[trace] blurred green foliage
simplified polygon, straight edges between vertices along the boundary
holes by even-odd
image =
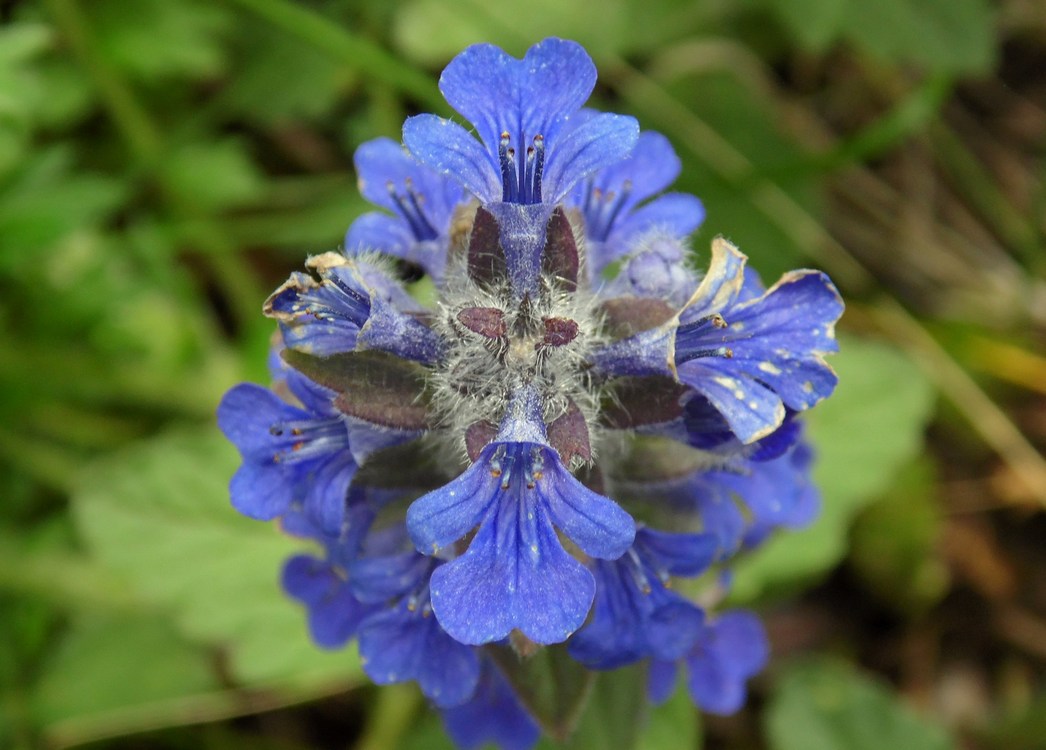
[[[631,114],[673,139],[685,165],[677,187],[703,197],[709,218],[693,243],[698,263],[715,233],[733,238],[768,279],[795,265],[821,265],[851,299],[837,396],[810,417],[826,510],[811,530],[777,539],[738,567],[733,597],[753,606],[772,607],[847,569],[899,619],[919,625],[949,593],[951,582],[939,549],[948,516],[937,484],[942,448],[928,454],[924,431],[979,431],[959,440],[973,465],[997,450],[1018,484],[1042,478],[1042,462],[991,397],[1013,400],[999,382],[1036,382],[1043,363],[1016,356],[969,357],[971,336],[1031,349],[1042,321],[1029,311],[1043,268],[1041,162],[1025,196],[994,176],[946,117],[963,83],[996,75],[1003,40],[1043,34],[1046,19],[1021,3],[980,0],[764,0],[688,2],[677,0],[532,0],[526,7],[466,0],[415,0],[397,5],[365,0],[14,0],[0,4],[0,479],[0,747],[132,747],[120,737],[165,727],[182,727],[133,747],[260,747],[258,735],[226,720],[339,693],[363,682],[354,654],[320,652],[309,644],[302,612],[277,589],[280,564],[297,544],[231,511],[225,488],[238,460],[212,424],[220,394],[239,380],[265,381],[265,355],[272,325],[260,315],[261,300],[309,253],[337,248],[349,222],[365,208],[351,175],[351,151],[365,138],[396,135],[405,114],[446,110],[434,85],[439,68],[468,42],[495,41],[516,54],[549,33],[579,39],[602,71],[596,104]],[[773,669],[756,692],[770,697],[761,731],[714,724],[711,747],[823,750],[882,747],[943,748],[951,745],[938,719],[916,719],[894,691],[865,677],[852,661],[816,659]],[[571,748],[698,748],[707,733],[683,692],[635,723],[643,675],[628,671],[599,677]],[[880,204],[890,185],[867,174],[914,144],[931,143],[928,156],[954,184],[962,228],[933,224],[932,267],[918,248],[894,245]],[[446,747],[436,719],[408,688],[384,691],[348,734],[323,746],[426,748]],[[952,722],[968,739],[1013,749],[1043,747],[1041,674],[1032,672],[973,725]],[[870,217],[839,211],[842,176],[868,202]],[[305,748],[309,730],[281,727],[263,746]],[[861,653],[861,643],[835,644],[841,655]],[[935,416],[938,395],[952,406]]]

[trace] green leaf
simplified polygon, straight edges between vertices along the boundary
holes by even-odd
[[[793,665],[776,681],[776,688],[766,715],[765,729],[771,750],[881,750],[886,747],[910,750],[948,750],[954,746],[944,729],[918,717],[887,688],[860,675],[844,662],[827,659],[818,659]]]
[[[636,747],[648,707],[646,695],[646,671],[643,664],[597,673],[592,691],[580,720],[570,739],[569,746],[572,750],[631,750]],[[685,745],[672,745],[682,750]]]
[[[499,665],[521,702],[546,733],[554,739],[563,740],[570,736],[577,725],[593,687],[595,673],[583,667],[567,655],[565,645],[539,647],[532,655],[521,657],[507,647],[489,647],[488,652]]]
[[[354,682],[361,676],[355,652],[322,653],[309,641],[303,610],[281,593],[278,582],[284,560],[301,549],[304,543],[282,536],[273,525],[259,523],[238,515],[229,505],[227,485],[239,462],[235,449],[213,429],[169,433],[100,461],[82,477],[72,503],[77,527],[100,562],[123,577],[144,600],[169,609],[176,629],[189,639],[227,648],[233,675],[248,683],[278,681],[301,687],[313,687],[336,680]]]
[[[809,529],[778,535],[749,557],[738,560],[734,567],[733,595],[734,601],[749,602],[777,587],[792,585],[822,574],[839,562],[845,556],[849,526],[856,513],[891,485],[893,478],[902,465],[919,451],[934,399],[934,390],[918,368],[906,357],[891,347],[853,339],[842,339],[840,353],[829,360],[840,376],[836,393],[813,410],[807,418],[808,431],[817,455],[812,477],[822,492],[822,512]]]
[[[68,744],[70,740],[127,732],[140,727],[184,723],[189,707],[199,709],[203,703],[226,706],[232,703],[232,695],[218,693],[220,686],[212,660],[205,651],[188,643],[162,618],[80,618],[53,649],[32,692],[32,707],[35,721],[54,744]]]
[[[70,166],[71,154],[64,148],[54,148],[36,154],[21,166],[0,189],[0,273],[28,260],[41,264],[46,259],[42,254],[57,242],[71,233],[102,221],[123,199],[125,188],[118,180],[99,174],[73,171]]]

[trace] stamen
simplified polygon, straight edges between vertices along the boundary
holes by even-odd
[[[540,203],[542,199],[542,188],[543,166],[545,155],[545,147],[543,135],[539,134],[534,137],[534,146],[535,158],[532,179],[532,199],[534,203]]]
[[[625,180],[618,191],[605,191],[591,184],[586,195],[583,211],[587,234],[597,240],[604,241],[609,235],[633,188],[631,180]]]
[[[514,159],[514,150],[509,148],[510,134],[506,131],[501,134],[498,151],[500,169],[502,174],[503,194],[503,202],[514,202],[515,194],[518,184]]]
[[[647,595],[651,593],[652,589],[639,557],[634,548],[630,548],[626,553],[625,560],[629,573],[638,589],[644,594]]]
[[[420,241],[435,239],[439,234],[426,217],[421,205],[422,199],[414,189],[412,180],[407,177],[405,181],[406,189],[406,199],[396,191],[393,181],[387,181],[387,189],[401,215],[408,224],[416,239]]]
[[[697,358],[712,357],[732,358],[735,354],[731,348],[724,346],[708,346],[715,343],[716,336],[711,329],[726,329],[728,324],[718,312],[679,327],[676,334],[675,359],[677,365]]]

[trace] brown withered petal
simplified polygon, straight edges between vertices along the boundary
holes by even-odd
[[[557,347],[566,345],[573,341],[578,334],[579,327],[576,321],[570,319],[560,318],[543,318],[544,329],[544,336],[542,340],[538,345]]]
[[[426,402],[422,399],[425,379],[425,370],[419,365],[383,352],[371,351],[353,352],[321,357],[285,348],[280,354],[288,364],[315,382],[339,393],[333,404],[342,413],[388,428],[408,430],[421,430],[429,426]]]
[[[447,483],[447,467],[440,464],[429,445],[423,440],[414,440],[404,444],[383,449],[370,454],[355,475],[353,481],[354,485],[362,485],[385,489],[408,489],[426,492]]]
[[[490,307],[468,307],[459,311],[456,317],[459,322],[468,329],[487,338],[495,339],[504,337],[508,330],[503,311],[498,308]]]
[[[476,212],[471,234],[469,238],[467,260],[469,276],[478,283],[489,285],[500,279],[507,278],[507,265],[503,250],[500,245],[500,230],[497,221],[489,211],[481,207]]]
[[[550,444],[556,449],[564,463],[568,465],[575,456],[586,462],[591,460],[591,450],[589,433],[584,416],[575,403],[571,400],[566,411],[550,423],[547,428],[547,434]]]
[[[651,376],[622,378],[615,381],[612,397],[608,398],[600,415],[602,423],[606,426],[615,429],[630,429],[644,425],[664,424],[683,415],[682,397],[689,392],[689,388],[666,377]]]
[[[490,443],[496,437],[498,430],[497,426],[491,422],[487,421],[480,421],[472,424],[466,430],[465,436],[466,450],[470,460],[475,462],[484,447]]]
[[[627,296],[609,299],[600,306],[606,318],[607,331],[613,338],[625,338],[641,331],[651,329],[663,324],[673,318],[677,311],[666,302],[653,298]]]
[[[542,257],[542,268],[546,273],[559,280],[565,289],[572,291],[576,289],[579,269],[579,255],[573,229],[561,205],[553,211],[546,229],[546,242]]]

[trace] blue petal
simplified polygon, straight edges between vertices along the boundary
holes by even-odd
[[[263,521],[268,521],[284,514],[289,508],[295,497],[295,486],[292,477],[283,468],[273,464],[245,463],[236,472],[230,482],[229,487],[231,503],[236,510],[247,517]]]
[[[655,660],[674,660],[682,657],[692,646],[699,636],[704,620],[704,613],[695,605],[670,592],[660,589],[656,592],[659,599],[649,615],[644,625],[650,654]]]
[[[309,555],[297,555],[287,560],[284,565],[281,582],[283,589],[293,598],[307,605],[312,605],[322,600],[332,589],[342,583],[329,564],[325,561]]]
[[[636,544],[644,560],[656,571],[681,576],[696,576],[704,572],[715,559],[719,540],[712,534],[692,534],[664,532],[645,527],[636,532]]]
[[[372,610],[352,597],[347,588],[343,586],[334,593],[310,608],[308,612],[308,626],[313,641],[319,646],[326,649],[336,649],[342,647],[355,635],[360,624]]]
[[[398,257],[405,258],[413,246],[415,239],[406,224],[399,219],[377,212],[369,212],[360,216],[350,225],[345,238],[345,250],[350,255],[368,251],[380,251]]]
[[[820,272],[800,271],[787,274],[762,297],[729,312],[728,324],[732,333],[738,331],[731,368],[757,378],[773,389],[788,406],[797,410],[807,409],[829,395],[838,380],[830,367],[821,359],[821,355],[839,349],[834,334],[834,323],[842,313],[843,305],[838,293],[828,278]]]
[[[709,357],[684,363],[678,366],[678,379],[703,394],[725,418],[732,432],[745,444],[754,442],[769,435],[781,425],[785,417],[785,409],[780,397],[773,391],[743,374],[736,375],[731,359]]]
[[[407,527],[418,551],[424,554],[432,554],[463,537],[480,521],[496,497],[500,480],[491,475],[487,460],[481,458],[453,481],[415,500],[408,509],[406,517]],[[488,456],[493,453],[494,447],[489,447],[483,452]]]
[[[691,301],[680,316],[681,323],[685,324],[701,320],[712,314],[721,312],[736,301],[744,285],[747,259],[736,247],[721,237],[717,237],[712,244],[712,256],[708,269]]]
[[[663,190],[678,177],[681,167],[681,162],[667,138],[654,130],[640,133],[630,156],[599,171],[592,179],[591,186],[598,189],[605,195],[612,193],[623,196],[624,200],[620,211],[621,215],[626,215],[637,204]],[[573,202],[580,204],[584,202],[586,187],[575,191]]]
[[[539,727],[522,707],[506,680],[489,660],[484,660],[479,683],[471,700],[459,706],[441,711],[445,728],[457,746],[465,750],[478,750],[491,742],[502,750],[529,750],[540,737]]]
[[[612,669],[643,658],[674,659],[682,657],[694,644],[701,633],[704,616],[701,610],[675,593],[668,591],[650,568],[639,563],[636,555],[610,563],[598,562],[595,567],[597,589],[593,615],[590,621],[570,642],[569,651],[572,657],[587,666],[598,669]]]
[[[403,140],[415,157],[433,169],[456,180],[483,202],[500,201],[502,194],[502,185],[498,163],[479,142],[462,127],[454,122],[429,114],[422,114],[408,118],[403,125]]]
[[[572,541],[591,557],[611,560],[620,557],[631,545],[635,536],[635,523],[631,516],[612,500],[590,490],[583,485],[564,468],[555,454],[545,449],[545,477],[537,482],[535,490],[547,506],[555,525]]]
[[[530,47],[522,61],[512,57],[493,45],[480,44],[469,47],[452,60],[441,76],[440,89],[451,106],[473,124],[489,149],[496,149],[501,133],[507,131],[518,144],[524,136],[542,135],[548,140],[554,137],[563,120],[578,110],[588,98],[595,84],[596,70],[586,51],[576,42],[550,38]]]
[[[436,363],[443,355],[443,342],[437,333],[420,321],[396,309],[388,302],[377,296],[371,296],[371,314],[359,332],[356,346],[360,349],[374,349],[389,352],[401,358],[428,364]]]
[[[543,180],[542,197],[544,202],[558,203],[580,180],[597,170],[628,156],[635,144],[639,134],[639,127],[635,118],[613,114],[601,114],[587,120],[584,124],[565,132],[554,144],[549,143]]]
[[[649,666],[647,692],[652,704],[659,705],[668,700],[674,692],[677,678],[677,669],[675,661],[661,661],[653,660]]]
[[[364,669],[375,683],[388,684],[417,679],[424,694],[438,706],[452,706],[462,704],[474,694],[479,677],[479,660],[473,648],[461,644],[448,637],[430,613],[409,610],[406,605],[402,604],[372,616],[363,623],[359,635],[359,648]]]
[[[634,237],[637,233],[655,228],[680,238],[685,237],[695,231],[704,220],[706,213],[703,203],[694,195],[678,193],[667,193],[636,209],[618,224],[614,238],[615,242]]]
[[[465,554],[434,571],[430,586],[433,607],[442,626],[454,639],[467,644],[481,644],[503,639],[516,627],[532,641],[545,644],[565,641],[584,621],[594,596],[594,581],[587,569],[562,549],[545,509],[530,495],[524,495],[518,501],[514,498],[498,503],[477,533]]]
[[[769,645],[764,628],[759,618],[751,612],[740,610],[732,610],[719,615],[714,624],[714,643],[712,647],[727,670],[734,674],[748,678],[764,668],[769,657]]]
[[[401,206],[390,191],[390,187],[404,197],[409,188],[417,195],[424,216],[438,233],[445,233],[453,210],[463,197],[460,187],[422,165],[401,145],[387,138],[379,138],[360,145],[355,152],[354,158],[360,191],[369,202],[401,215]]]
[[[382,602],[401,596],[420,587],[430,573],[433,563],[431,558],[411,552],[411,553],[360,558],[351,565],[350,585],[355,596],[365,602]]]
[[[725,613],[707,627],[701,640],[686,660],[689,672],[688,689],[694,701],[706,711],[717,714],[731,714],[743,705],[746,694],[745,681],[764,667],[769,653],[764,630],[757,617],[748,612],[734,611]]]
[[[596,590],[592,618],[568,643],[569,654],[573,659],[590,668],[599,669],[612,669],[634,662],[647,656],[644,640],[641,633],[642,621],[637,605],[642,603],[641,594],[637,597],[628,579],[628,572],[622,565],[615,563],[597,562],[594,567]]]
[[[332,649],[341,647],[354,635],[360,623],[370,610],[353,597],[342,579],[338,576],[327,562],[305,555],[299,555],[288,560],[284,567],[282,578],[282,586],[288,594],[307,606],[310,632],[315,643],[324,648]]]
[[[303,478],[306,488],[306,495],[304,499],[304,511],[313,518],[324,532],[330,534],[338,534],[346,515],[348,490],[357,468],[350,451],[346,449],[332,454],[328,457],[311,465],[308,472]]]
[[[223,397],[217,410],[218,426],[226,437],[237,447],[244,458],[254,461],[270,461],[273,456],[273,439],[269,428],[277,422],[311,418],[308,413],[287,404],[269,390],[256,384],[244,383],[233,387]]]

